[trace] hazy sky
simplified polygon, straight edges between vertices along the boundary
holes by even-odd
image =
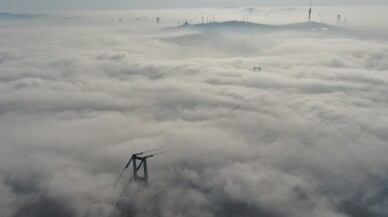
[[[126,8],[124,9],[133,8],[160,8],[183,7],[197,7],[232,6],[236,5],[243,6],[247,5],[286,6],[301,5],[308,4],[308,0],[198,0],[194,1],[184,0],[165,0],[163,1],[151,0],[75,0],[13,0],[0,0],[0,11],[15,10],[23,11],[34,10],[65,9],[119,9]],[[387,0],[315,0],[315,4],[321,4],[330,5],[332,4],[340,5],[381,4],[387,4]]]

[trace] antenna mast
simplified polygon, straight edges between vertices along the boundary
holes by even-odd
[[[312,7],[312,0],[310,0],[310,4],[309,13],[308,20],[310,23],[311,19]]]

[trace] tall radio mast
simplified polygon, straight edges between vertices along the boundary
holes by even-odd
[[[308,20],[310,23],[311,19],[312,7],[312,0],[310,0],[310,4],[309,13]]]

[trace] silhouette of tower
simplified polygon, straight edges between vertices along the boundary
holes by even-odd
[[[132,157],[133,161],[133,170],[135,181],[143,181],[147,186],[148,182],[148,175],[147,162],[147,158],[149,158],[149,156],[143,157],[141,157],[137,155],[133,155]],[[142,165],[143,167],[144,176],[142,177],[138,175],[138,170],[139,170]],[[137,166],[137,161],[140,161],[140,164],[138,165]]]
[[[191,25],[186,19],[185,22],[180,26],[187,27],[185,26],[190,26]],[[190,20],[190,22],[191,22],[191,21]]]
[[[337,25],[341,25],[342,24],[342,20],[341,15],[337,15]]]
[[[141,152],[143,153],[133,154],[131,157],[125,168],[128,168],[132,161],[133,171],[135,181],[140,181],[144,183],[146,186],[148,183],[148,176],[147,159],[153,157],[153,156],[161,154],[161,153],[154,154],[146,156],[140,156],[144,153],[147,153],[145,152]],[[143,176],[139,176],[138,172],[142,166],[143,168]]]
[[[310,0],[310,4],[309,13],[308,20],[310,23],[311,19],[312,7],[312,0]]]

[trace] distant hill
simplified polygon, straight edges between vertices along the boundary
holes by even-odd
[[[43,14],[24,14],[26,13],[21,14],[7,13],[1,13],[0,11],[0,20],[14,20],[31,19],[36,19],[43,18],[52,17],[51,15]]]
[[[195,28],[212,30],[223,29],[236,29],[234,30],[243,29],[278,29],[279,27],[277,26],[264,24],[260,24],[251,22],[239,21],[228,21],[224,22],[219,22],[203,23],[186,26],[188,28]]]
[[[339,31],[345,29],[343,28],[323,23],[315,22],[302,22],[300,23],[295,23],[283,25],[281,27],[286,29],[297,30],[303,30],[307,31],[312,30],[316,30]]]
[[[298,9],[294,8],[277,8],[272,10],[273,11],[284,11],[282,12],[287,11],[295,11]]]
[[[227,21],[225,22],[218,22],[202,23],[191,25],[180,26],[179,28],[190,28],[204,30],[222,30],[245,31],[277,31],[281,30],[308,31],[322,31],[341,32],[345,32],[349,30],[343,28],[322,23],[314,22],[307,22],[295,23],[283,25],[272,25],[255,23],[251,22],[241,21]]]
[[[258,13],[258,10],[254,8],[247,8],[241,11],[244,13],[253,14],[254,14]]]
[[[347,37],[362,36],[357,32],[344,28],[328,25],[323,23],[311,22],[295,23],[283,25],[270,25],[240,21],[228,21],[226,22],[216,22],[195,24],[193,25],[188,24],[184,26],[169,28],[165,30],[184,30],[185,34],[174,37],[161,39],[180,45],[208,49],[213,49],[217,51],[221,51],[232,54],[236,52],[240,55],[249,56],[256,55],[260,48],[253,43],[252,40],[269,37],[277,35],[276,37],[297,37],[305,35],[308,36],[325,36],[329,37],[336,36]]]

